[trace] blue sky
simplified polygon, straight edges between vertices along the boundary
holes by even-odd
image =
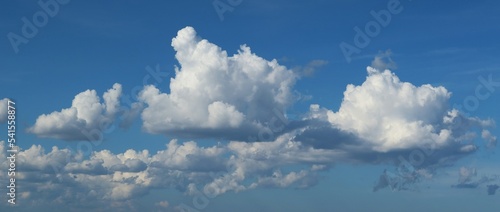
[[[496,138],[500,133],[494,123],[499,121],[500,45],[497,41],[500,3],[492,1],[440,2],[410,1],[259,1],[122,1],[118,3],[91,1],[59,1],[42,1],[56,4],[49,16],[36,1],[8,1],[1,11],[0,34],[6,35],[0,42],[0,99],[9,98],[17,102],[17,144],[22,150],[18,164],[20,174],[16,210],[63,208],[68,209],[120,208],[126,210],[183,211],[182,203],[200,211],[234,211],[235,207],[256,211],[372,211],[468,210],[493,211],[499,207],[498,195],[487,195],[487,186],[500,184]],[[424,162],[412,167],[410,173],[402,171],[399,157],[421,153],[422,146],[432,146],[432,153],[424,155]],[[31,22],[40,14],[45,14],[46,20],[27,39],[23,17]],[[200,199],[196,189],[216,192],[207,204],[193,205],[193,199]],[[342,53],[342,42],[360,50],[350,56]],[[381,24],[371,13],[391,14],[386,24]],[[360,29],[369,40],[360,47],[356,28]],[[86,138],[81,131],[98,132],[101,139]],[[6,126],[5,113],[0,112],[0,125]],[[24,37],[25,42],[12,41],[14,35]],[[7,170],[7,161],[0,159],[3,169]],[[8,178],[3,170],[0,179],[7,182]],[[7,141],[6,131],[0,135],[0,140]],[[6,196],[0,207],[8,208]],[[399,180],[406,186],[390,184]],[[50,166],[55,163],[61,165],[55,170]],[[409,182],[406,173],[416,178]],[[112,123],[109,128],[98,123]]]

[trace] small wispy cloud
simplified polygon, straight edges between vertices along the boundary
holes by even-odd
[[[397,68],[397,66],[395,62],[391,59],[392,51],[390,50],[386,50],[385,52],[381,51],[376,55],[371,64],[371,68],[372,67],[378,70],[382,71],[387,69],[391,69],[392,70]]]

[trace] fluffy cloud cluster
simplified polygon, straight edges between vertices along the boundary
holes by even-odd
[[[87,158],[83,157],[83,153],[55,147],[48,152],[38,145],[33,145],[28,149],[20,151],[18,155],[18,168],[17,179],[23,182],[18,191],[25,196],[21,202],[29,202],[35,205],[49,206],[64,203],[69,207],[76,207],[81,204],[85,204],[89,207],[109,207],[122,206],[126,203],[146,194],[152,189],[167,188],[177,189],[188,194],[193,194],[200,190],[215,196],[228,192],[237,192],[260,187],[297,188],[306,188],[317,184],[317,173],[338,156],[334,150],[320,150],[302,146],[301,144],[290,140],[291,136],[281,136],[277,141],[248,144],[250,143],[232,141],[226,145],[217,145],[209,147],[201,147],[192,141],[179,144],[177,140],[172,140],[167,144],[165,149],[152,154],[147,150],[138,151],[134,150],[128,150],[122,153],[114,154],[107,150],[95,151]],[[4,168],[8,166],[4,151],[0,151],[0,165]],[[308,164],[306,168],[292,170],[283,168]],[[5,150],[5,142],[1,141],[0,150]],[[0,178],[7,181],[7,175],[2,173]],[[169,204],[159,203],[158,207],[165,207]]]
[[[466,153],[473,152],[477,148],[473,141],[475,133],[474,129],[483,129],[494,126],[494,122],[490,120],[482,120],[476,117],[465,117],[457,110],[448,108],[450,93],[443,87],[434,87],[430,85],[416,86],[407,82],[403,82],[393,73],[389,70],[381,71],[368,66],[367,70],[368,75],[364,83],[358,86],[352,85],[347,86],[340,108],[337,112],[316,105],[312,105],[306,120],[321,120],[329,124],[330,135],[334,136],[336,131],[338,139],[338,134],[348,136],[350,141],[343,141],[339,139],[329,142],[342,142],[346,145],[354,145],[361,151],[388,153],[409,150],[422,147],[438,150],[453,147],[458,152]],[[482,137],[489,140],[489,143],[494,143],[495,139],[486,129]]]
[[[122,92],[122,88],[120,84],[116,83],[114,86],[103,94],[103,98],[104,102],[101,103],[101,101],[95,90],[87,90],[76,95],[72,102],[71,107],[50,113],[51,114],[44,114],[38,117],[35,124],[27,130],[29,132],[35,134],[40,137],[45,138],[53,138],[65,140],[95,140],[99,138],[91,133],[93,130],[104,130],[113,122],[116,115],[119,110],[120,106],[119,98]]]
[[[168,94],[153,85],[144,86],[137,99],[146,106],[142,111],[143,128],[148,132],[184,137],[223,138],[229,141],[210,147],[203,147],[192,141],[181,143],[174,139],[169,142],[164,150],[156,152],[130,150],[117,154],[107,150],[94,152],[87,158],[80,153],[54,147],[49,153],[36,145],[19,153],[21,171],[20,177],[23,181],[25,196],[37,204],[68,202],[79,204],[90,201],[98,205],[110,201],[116,207],[128,207],[129,201],[148,193],[151,189],[174,188],[191,195],[202,192],[211,196],[257,188],[307,188],[318,183],[320,171],[329,169],[334,162],[367,163],[393,163],[399,166],[396,173],[385,171],[375,186],[374,191],[389,187],[394,190],[412,190],[421,179],[432,177],[437,168],[452,164],[457,160],[478,151],[477,134],[493,149],[498,139],[487,129],[494,126],[494,121],[464,116],[458,110],[448,107],[451,94],[445,87],[426,85],[417,86],[401,80],[392,72],[382,68],[393,67],[384,62],[385,56],[376,58],[371,67],[367,68],[368,75],[362,85],[348,85],[338,112],[314,103],[300,120],[289,121],[281,114],[297,100],[292,91],[299,74],[278,64],[276,60],[268,61],[252,53],[249,47],[243,45],[238,53],[231,56],[214,44],[198,37],[192,27],[180,30],[172,42],[180,67],[176,68],[176,75],[171,80]],[[116,84],[103,95],[103,103],[93,89],[77,94],[70,108],[40,116],[28,131],[42,137],[70,140],[91,140],[86,132],[101,128],[102,123],[112,122],[119,110],[120,85]],[[170,207],[167,201],[162,201],[155,205],[159,208]],[[320,67],[325,62],[317,62],[310,67]],[[0,155],[2,164],[6,164],[4,156]],[[417,154],[420,161],[410,158]],[[45,195],[30,195],[35,191]]]
[[[281,127],[276,126],[276,114],[282,113],[296,100],[293,94],[293,87],[298,76],[295,72],[280,65],[274,60],[268,61],[252,53],[249,47],[243,46],[234,56],[228,56],[226,51],[204,39],[199,38],[193,28],[187,27],[180,30],[172,42],[180,67],[176,67],[176,76],[170,80],[169,93],[164,93],[158,88],[152,85],[145,86],[139,94],[139,104],[145,104],[142,114],[143,127],[147,132],[186,137],[220,138],[243,141],[270,141],[285,133],[295,134],[294,140],[318,148],[336,149],[346,152],[354,159],[361,154],[382,154],[389,155],[425,146],[434,150],[447,150],[446,154],[464,154],[474,152],[478,147],[473,141],[476,129],[483,130],[482,137],[490,148],[496,144],[496,138],[486,128],[494,126],[494,121],[464,116],[457,110],[449,108],[450,92],[443,87],[427,85],[416,86],[408,82],[401,81],[392,71],[379,69],[394,66],[388,51],[375,58],[372,65],[379,68],[367,67],[368,76],[362,85],[347,85],[340,109],[336,111],[317,105],[311,105],[310,110],[303,120],[289,122],[283,117],[278,117],[282,122]],[[115,84],[113,88],[104,94],[104,103],[101,103],[95,91],[89,90],[77,95],[73,101],[72,107],[52,114],[39,116],[35,125],[28,130],[40,136],[70,140],[88,139],[84,132],[97,128],[100,123],[112,120],[119,106],[120,84]]]
[[[147,104],[142,114],[144,129],[152,133],[171,133],[182,135],[220,137],[244,139],[248,136],[257,134],[259,130],[266,128],[265,124],[274,109],[282,111],[294,101],[292,89],[297,77],[294,72],[278,64],[276,60],[268,61],[252,53],[249,47],[243,45],[236,55],[230,56],[218,46],[198,37],[194,29],[190,27],[186,27],[178,32],[177,36],[172,41],[172,45],[176,53],[176,58],[181,66],[176,69],[176,76],[170,81],[170,93],[163,93],[153,85],[146,86],[139,96],[140,100]]]
[[[215,179],[211,182],[204,186],[203,191],[209,193],[218,195],[230,191],[236,191],[236,192],[259,187],[270,188],[276,187],[281,188],[289,187],[300,188],[307,188],[316,184],[318,179],[316,173],[326,169],[334,161],[343,157],[343,153],[333,150],[317,149],[303,145],[299,142],[293,140],[293,135],[288,133],[278,137],[275,141],[269,142],[252,142],[254,143],[232,141],[227,146],[228,151],[232,153],[227,163],[229,173]],[[284,173],[282,172],[281,168],[295,165],[303,165],[310,168]],[[248,183],[249,179],[254,179],[254,182]]]
[[[338,112],[315,105],[311,105],[309,114],[304,119],[308,124],[296,138],[304,143],[317,147],[327,148],[344,151],[346,156],[344,160],[368,163],[393,163],[399,167],[393,172],[386,171],[380,177],[374,191],[389,187],[394,190],[415,190],[419,182],[432,176],[438,168],[451,165],[459,159],[476,152],[481,144],[476,142],[476,138],[479,131],[488,148],[494,147],[497,139],[487,129],[495,126],[493,120],[485,120],[475,117],[466,117],[457,110],[449,108],[449,101],[451,94],[443,87],[436,87],[429,85],[416,86],[410,83],[401,81],[396,75],[389,70],[379,70],[368,66],[368,75],[364,83],[358,86],[348,85],[344,93],[344,97]],[[379,60],[379,66],[385,66]]]

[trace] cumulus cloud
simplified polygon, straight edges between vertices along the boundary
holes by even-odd
[[[146,131],[153,133],[157,133],[198,136],[203,137],[223,137],[244,140],[247,136],[256,134],[263,129],[268,129],[265,125],[274,108],[282,112],[295,101],[292,88],[297,78],[294,72],[281,65],[275,60],[268,61],[252,53],[249,47],[244,45],[233,56],[228,56],[226,51],[204,39],[198,37],[195,30],[189,26],[178,32],[177,36],[172,39],[172,45],[175,51],[180,67],[176,68],[176,76],[170,80],[170,93],[164,93],[154,86],[150,85],[145,87],[139,95],[139,99],[147,105],[142,114],[143,126]]]
[[[422,147],[438,150],[453,148],[458,153],[470,153],[477,149],[473,142],[474,128],[483,129],[494,126],[494,122],[490,120],[483,120],[476,117],[466,117],[454,109],[449,109],[449,101],[451,94],[443,87],[434,87],[430,85],[416,86],[408,82],[403,82],[393,73],[389,70],[381,71],[368,66],[367,70],[368,75],[365,81],[360,85],[348,85],[344,93],[344,97],[339,110],[335,112],[317,105],[311,105],[309,113],[304,120],[311,122],[315,120],[317,124],[310,124],[299,138],[308,142],[319,142],[316,146],[322,144],[334,148],[351,146],[351,151],[355,148],[360,151],[380,153],[388,153],[409,150]],[[305,135],[312,130],[317,138],[322,134],[330,135],[331,139],[322,141]]]
[[[294,139],[317,148],[333,149],[345,153],[344,161],[371,163],[375,164],[388,163],[406,167],[406,171],[401,171],[399,167],[395,172],[385,172],[380,178],[373,191],[387,187],[391,187],[394,190],[414,190],[416,185],[423,179],[427,178],[439,168],[452,165],[459,159],[478,151],[479,144],[475,143],[478,130],[482,130],[482,138],[492,146],[496,140],[487,129],[495,126],[494,120],[466,116],[455,109],[448,107],[451,94],[447,89],[441,86],[422,85],[418,86],[402,81],[391,70],[381,70],[371,67],[367,67],[368,76],[361,85],[348,85],[344,93],[344,97],[338,111],[334,111],[316,104],[310,106],[309,113],[305,115],[303,120],[304,126]]]
[[[35,204],[59,204],[63,202],[71,202],[71,208],[89,201],[96,207],[108,206],[129,209],[135,207],[129,201],[145,195],[153,189],[169,188],[176,189],[189,195],[193,195],[202,192],[208,195],[215,196],[230,192],[238,192],[258,188],[296,188],[305,189],[318,184],[320,177],[320,172],[328,169],[335,162],[360,162],[379,163],[391,161],[401,155],[409,155],[412,150],[421,145],[412,140],[392,140],[395,147],[388,145],[377,145],[387,143],[383,136],[364,137],[362,128],[377,126],[350,120],[351,128],[341,125],[330,117],[349,111],[353,112],[352,116],[360,114],[358,103],[349,98],[345,98],[340,110],[336,113],[316,105],[311,106],[310,111],[300,123],[288,123],[297,125],[296,130],[282,133],[275,140],[264,142],[233,141],[204,148],[193,141],[181,143],[174,139],[169,142],[164,149],[152,154],[147,150],[128,150],[123,153],[115,154],[108,150],[95,151],[86,160],[81,153],[55,147],[48,153],[40,146],[33,146],[19,153],[19,166],[24,170],[18,174],[29,191],[43,188],[42,195],[24,195]],[[432,140],[425,142],[434,152],[425,156],[428,162],[421,164],[421,168],[410,165],[400,166],[396,172],[385,171],[372,190],[377,191],[388,187],[394,191],[409,190],[418,190],[418,183],[424,179],[432,177],[432,165],[440,165],[471,153],[469,139],[466,133],[470,126],[491,126],[491,121],[464,117],[455,110],[448,111],[443,108],[442,118],[419,117],[424,114],[409,116],[419,120],[416,129],[420,126],[431,125],[426,128],[448,129],[450,138],[447,145],[436,145]],[[420,109],[428,107],[434,110],[442,107],[440,98],[429,97],[420,99],[431,101],[413,106]],[[399,120],[406,115],[412,114],[410,110],[406,113],[395,107],[389,108],[398,115],[387,117]],[[457,117],[461,117],[461,122],[469,127],[452,125]],[[381,119],[377,122],[391,124],[390,120],[385,120],[372,114],[371,118]],[[382,109],[374,103],[365,110]],[[390,135],[392,131],[385,132],[383,128],[374,128],[381,134],[386,133]],[[403,108],[413,108],[396,101],[391,101]],[[468,186],[465,176],[463,182],[456,187]],[[353,87],[354,91],[364,92],[363,88]],[[439,89],[425,88],[428,93]],[[394,74],[379,75],[391,78]],[[419,87],[411,87],[416,93]],[[396,142],[410,142],[410,144],[400,144]],[[442,91],[441,95],[447,96],[447,92]],[[432,105],[432,99],[439,102]],[[405,102],[416,101],[409,98]],[[328,141],[334,145],[323,144]],[[424,131],[432,135],[433,131]],[[402,125],[406,122],[395,122]],[[464,130],[455,133],[456,129]],[[2,165],[7,162],[3,158]],[[391,79],[394,83],[399,81]],[[3,142],[0,149],[4,148]]]
[[[177,140],[172,140],[167,146],[167,150],[157,152],[157,154],[152,157],[151,166],[169,169],[200,171],[220,171],[225,169],[225,165],[221,155],[226,151],[222,148],[215,146],[206,148],[200,147],[193,141],[183,143],[182,145],[178,145]]]
[[[9,99],[7,98],[5,98],[0,100],[0,123],[5,123],[7,120],[7,106]]]
[[[438,126],[443,124],[443,120],[447,115],[447,106],[450,94],[444,87],[433,87],[429,85],[415,86],[407,82],[401,82],[397,76],[388,70],[380,71],[368,66],[367,70],[369,75],[364,83],[360,86],[348,85],[344,94],[344,98],[338,112],[327,111],[328,121],[333,125],[343,130],[354,133],[371,144],[374,151],[385,152],[397,149],[405,149],[425,144],[431,144],[439,147],[449,142],[451,132],[446,128]]]
[[[40,137],[45,138],[52,138],[66,140],[98,140],[100,136],[95,136],[92,132],[96,130],[101,131],[107,130],[107,128],[113,121],[120,107],[119,98],[122,92],[122,88],[120,84],[116,83],[114,86],[103,94],[103,100],[102,104],[101,101],[95,90],[87,90],[76,95],[72,102],[71,107],[56,111],[49,114],[44,114],[38,117],[35,123],[32,127],[28,128],[28,132],[35,134]]]
[[[151,182],[155,179],[160,179],[166,176],[172,177],[172,175],[158,175],[150,176],[149,166],[154,160],[147,150],[142,151],[128,150],[124,153],[114,154],[107,150],[93,152],[87,160],[81,152],[75,152],[70,149],[61,149],[54,147],[48,152],[39,145],[34,145],[29,148],[18,153],[17,165],[19,168],[15,178],[23,182],[22,191],[37,192],[37,195],[26,195],[33,206],[39,205],[44,207],[55,206],[74,208],[84,205],[91,208],[100,207],[125,208],[129,211],[128,201],[144,195],[151,189],[157,187]],[[2,167],[6,166],[7,160],[0,159]],[[0,151],[6,147],[3,140],[0,144]],[[0,178],[7,180],[6,174],[1,174]],[[1,151],[0,156],[6,158],[4,151]],[[164,173],[170,173],[165,169]]]
[[[199,145],[196,141],[179,142],[176,138],[168,142],[163,150],[155,152],[133,150],[117,153],[106,150],[92,152],[88,158],[83,153],[55,147],[46,152],[41,146],[35,145],[19,153],[19,177],[28,191],[39,191],[42,195],[22,195],[36,204],[58,204],[68,202],[74,206],[90,202],[95,206],[109,205],[132,210],[131,200],[146,194],[152,189],[173,188],[190,195],[202,192],[214,196],[230,192],[237,192],[258,188],[308,188],[317,184],[321,173],[337,162],[381,164],[386,163],[399,165],[395,172],[384,171],[372,190],[377,191],[388,187],[394,190],[416,190],[419,182],[434,175],[437,168],[451,165],[458,159],[478,151],[475,141],[477,131],[490,146],[496,143],[496,138],[486,129],[495,126],[493,121],[467,116],[448,106],[452,93],[442,86],[416,85],[403,81],[387,68],[394,68],[388,52],[376,57],[372,67],[368,67],[366,80],[360,85],[347,85],[338,111],[314,103],[299,120],[289,121],[283,114],[297,99],[292,88],[300,75],[273,60],[269,61],[252,53],[249,47],[243,45],[237,53],[231,56],[219,47],[197,36],[194,28],[186,27],[178,32],[172,43],[179,64],[175,77],[170,79],[169,92],[163,92],[153,85],[145,86],[138,96],[139,102],[133,103],[130,117],[141,113],[144,131],[183,137],[223,138],[229,141],[212,146]],[[121,86],[116,84],[100,98],[95,90],[88,90],[75,96],[71,107],[38,117],[35,124],[28,131],[42,137],[70,140],[94,140],[85,133],[100,129],[102,124],[112,122],[120,111]],[[461,186],[471,183],[469,172],[464,171]],[[324,65],[325,61],[317,61],[309,65],[312,69]],[[0,151],[0,164],[6,164],[5,156]],[[161,202],[155,205],[164,209],[169,202]],[[125,125],[129,125],[131,119],[125,118]],[[5,173],[0,173],[0,178],[6,178]],[[1,151],[6,143],[0,142]]]
[[[300,142],[292,141],[293,134],[285,134],[273,141],[252,143],[237,141],[205,147],[198,146],[196,142],[191,141],[180,143],[175,139],[168,142],[164,149],[151,154],[148,150],[139,151],[130,149],[122,153],[115,154],[108,150],[95,151],[87,158],[80,152],[53,147],[49,152],[39,145],[34,145],[18,153],[18,164],[19,170],[15,177],[23,182],[23,191],[38,192],[37,195],[24,194],[34,206],[54,206],[64,204],[64,207],[75,208],[83,204],[89,207],[120,208],[131,211],[131,201],[147,194],[153,189],[176,189],[189,195],[195,195],[198,191],[216,196],[228,192],[236,192],[258,188],[298,188],[305,189],[318,184],[319,172],[328,168],[329,164],[337,158],[341,158],[342,154],[334,150],[323,150],[301,145]],[[0,165],[6,167],[7,163],[5,151],[1,151]],[[6,173],[0,173],[0,179],[8,180]],[[3,140],[0,144],[0,150],[6,149]]]
[[[281,188],[286,187],[303,188],[307,188],[316,184],[318,180],[317,172],[327,169],[329,164],[346,156],[343,152],[335,150],[317,149],[303,145],[299,142],[293,140],[294,136],[293,133],[287,133],[278,137],[275,141],[267,142],[255,142],[251,143],[245,142],[231,141],[227,146],[228,151],[233,153],[227,162],[227,167],[228,173],[216,178],[211,182],[204,186],[203,191],[218,195],[229,191],[233,191],[237,192],[258,187],[268,188],[275,187]],[[288,166],[298,165],[297,164],[305,165],[310,168],[296,171],[291,171],[287,173],[283,173],[281,169]],[[249,184],[244,183],[252,179],[256,181]]]

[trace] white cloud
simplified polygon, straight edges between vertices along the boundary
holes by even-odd
[[[403,82],[393,73],[389,70],[382,71],[368,66],[368,75],[365,81],[360,86],[348,85],[338,112],[320,106],[316,104],[311,105],[309,112],[304,119],[306,126],[301,133],[297,134],[296,140],[316,147],[333,149],[344,152],[346,156],[342,161],[349,161],[375,163],[383,163],[391,161],[398,161],[412,154],[416,151],[423,154],[423,161],[412,164],[402,164],[410,169],[402,175],[400,170],[393,176],[389,173],[384,173],[375,187],[374,191],[390,186],[396,190],[412,190],[415,183],[428,176],[429,171],[434,171],[438,168],[451,165],[459,159],[478,151],[478,146],[475,142],[477,135],[477,129],[482,130],[482,138],[487,141],[489,146],[494,146],[496,139],[486,129],[495,126],[494,120],[488,119],[484,120],[477,117],[468,117],[462,114],[458,110],[449,108],[449,101],[452,95],[444,87],[427,85],[416,86],[408,82]]]
[[[310,112],[308,119],[316,119],[328,121],[332,127],[353,134],[363,141],[365,146],[369,147],[372,151],[383,153],[398,150],[402,150],[425,146],[429,146],[434,149],[443,148],[456,141],[468,131],[471,126],[486,127],[493,125],[490,120],[483,120],[474,117],[470,118],[464,117],[455,110],[449,110],[448,106],[451,94],[443,87],[435,87],[428,85],[416,86],[407,82],[403,82],[393,73],[389,70],[381,71],[368,66],[367,70],[368,75],[364,83],[358,86],[348,85],[344,94],[344,98],[338,112],[322,108],[317,105],[311,105]],[[455,123],[458,116],[464,123]],[[464,147],[464,151],[471,150],[471,147]]]
[[[39,192],[39,195],[24,195],[34,205],[57,205],[67,207],[75,207],[91,202],[90,207],[127,207],[125,203],[130,200],[143,196],[153,189],[177,189],[193,196],[197,191],[197,187],[213,195],[218,195],[228,192],[237,192],[260,187],[295,188],[305,188],[315,185],[318,180],[317,171],[326,169],[326,165],[342,155],[335,150],[320,150],[309,147],[303,146],[298,142],[292,141],[293,134],[284,134],[274,141],[253,143],[234,141],[227,144],[222,144],[206,147],[199,147],[196,142],[191,141],[180,143],[176,140],[172,140],[167,144],[165,149],[152,154],[146,150],[139,151],[131,150],[116,154],[106,150],[92,152],[89,158],[85,159],[81,152],[75,152],[69,149],[60,149],[54,146],[48,153],[39,145],[34,145],[27,149],[19,152],[18,172],[16,175],[28,191]],[[0,155],[0,164],[5,166],[7,162],[4,151]],[[1,141],[0,150],[5,149],[5,142]],[[6,174],[0,174],[0,179],[6,179]],[[296,167],[301,164],[301,168]]]
[[[60,149],[54,146],[49,153],[45,153],[43,148],[39,145],[33,145],[29,148],[19,153],[19,160],[20,166],[22,166],[24,170],[31,171],[47,173],[48,172],[58,172],[67,165],[70,161],[77,160],[81,160],[84,156],[80,153],[73,153],[68,149]]]
[[[427,85],[418,86],[402,81],[391,71],[381,69],[392,66],[381,60],[390,53],[376,58],[372,64],[378,68],[367,67],[368,76],[362,85],[347,85],[340,108],[337,112],[314,103],[302,120],[288,122],[277,116],[276,111],[284,111],[297,100],[292,93],[297,74],[276,62],[266,60],[252,53],[249,47],[242,45],[237,54],[230,56],[219,47],[198,37],[192,27],[185,27],[172,41],[180,67],[176,69],[176,76],[170,80],[170,93],[164,93],[152,85],[145,86],[138,96],[140,101],[132,104],[129,117],[142,111],[143,128],[148,132],[173,135],[217,138],[226,136],[231,142],[207,147],[192,141],[180,143],[175,139],[171,140],[164,149],[156,152],[130,150],[116,154],[108,150],[93,152],[87,159],[82,153],[55,147],[48,153],[38,144],[19,152],[19,176],[27,190],[36,191],[41,195],[23,195],[37,204],[87,203],[127,207],[128,201],[146,194],[152,189],[174,188],[193,196],[200,186],[205,193],[216,195],[262,187],[291,188],[306,188],[317,184],[319,172],[329,169],[334,162],[359,162],[380,163],[391,161],[402,154],[423,146],[429,147],[438,153],[426,157],[426,165],[452,161],[476,151],[474,127],[483,130],[481,136],[491,144],[496,143],[496,137],[485,129],[494,125],[493,120],[483,120],[476,117],[466,117],[457,110],[448,108],[451,93],[443,87]],[[76,95],[70,108],[40,116],[28,131],[42,137],[70,140],[94,140],[83,133],[101,128],[103,122],[113,122],[120,109],[121,84],[116,84],[99,98],[95,90],[88,90]],[[433,176],[423,164],[423,169],[411,167],[406,172],[395,174],[384,172],[374,190],[390,186],[398,190],[407,189],[406,183],[413,184],[421,177]],[[264,142],[249,142],[248,137],[262,136],[263,132],[275,134]],[[5,142],[0,142],[0,164],[6,166]],[[308,66],[312,69],[324,65],[325,61],[316,61]],[[165,208],[170,204],[162,200],[156,206]],[[273,119],[283,121],[283,126],[276,127]],[[0,178],[6,178],[5,173],[0,173]],[[131,121],[125,118],[126,125]]]
[[[100,138],[90,133],[95,130],[102,131],[107,130],[107,126],[111,125],[114,120],[119,108],[119,98],[123,89],[120,84],[116,83],[112,88],[105,92],[103,96],[104,101],[102,104],[95,90],[87,90],[76,95],[70,108],[62,109],[60,112],[56,111],[49,114],[44,114],[38,117],[35,124],[27,130],[29,132],[35,134],[40,137],[47,138],[53,138],[65,140],[96,140]]]
[[[293,141],[294,133],[287,133],[278,137],[275,141],[267,142],[256,142],[250,143],[246,142],[232,141],[227,145],[227,149],[232,154],[227,162],[227,173],[215,179],[204,186],[203,191],[213,195],[217,195],[231,191],[237,192],[260,187],[278,187],[282,188],[287,187],[305,188],[316,184],[317,180],[316,172],[326,169],[326,165],[342,158],[345,156],[341,151],[334,150],[316,149],[307,146],[303,146],[300,142]],[[299,165],[306,165],[311,168],[282,173],[282,168],[290,166]],[[319,169],[317,166],[325,165]]]
[[[180,170],[205,171],[219,171],[225,169],[224,160],[222,156],[226,149],[215,146],[211,147],[199,147],[196,142],[190,141],[179,145],[175,139],[170,141],[166,150],[158,151],[151,159],[151,164],[156,167]]]
[[[237,111],[237,109],[232,105],[218,101],[211,103],[208,107],[208,126],[215,128],[219,128],[228,127],[235,128],[241,125],[245,117],[241,112]]]
[[[91,156],[91,160],[96,161],[102,161],[102,166],[109,170],[113,172],[115,171],[126,172],[138,172],[142,171],[146,169],[149,162],[150,155],[148,150],[144,150],[140,152],[135,151],[130,149],[125,152],[121,154],[114,155],[108,150],[103,150],[95,153]]]
[[[297,183],[307,178],[309,175],[308,171],[303,170],[299,172],[291,172],[285,175],[283,175],[281,171],[277,170],[278,171],[273,172],[272,176],[260,177],[259,178],[257,182],[251,184],[249,188],[263,187],[270,188],[275,187],[284,188],[288,187],[293,184]],[[308,187],[310,186],[306,184],[302,184],[297,187]]]
[[[275,109],[282,111],[295,101],[292,88],[297,78],[295,73],[278,64],[276,60],[268,61],[252,53],[249,47],[243,45],[236,55],[230,56],[218,46],[198,37],[194,29],[189,26],[179,31],[177,35],[172,41],[180,67],[176,69],[176,76],[170,81],[170,93],[163,93],[153,86],[146,86],[139,96],[140,100],[148,104],[142,114],[144,129],[152,133],[167,133],[190,134],[196,136],[225,136],[232,135],[225,130],[232,130],[235,138],[245,139],[249,135],[255,135],[263,126]]]

